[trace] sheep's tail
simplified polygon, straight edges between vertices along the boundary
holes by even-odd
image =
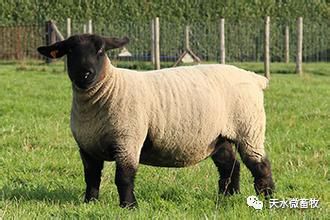
[[[254,74],[258,84],[261,89],[264,90],[268,87],[269,81],[267,78],[258,74]]]

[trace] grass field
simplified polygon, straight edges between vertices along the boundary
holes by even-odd
[[[217,199],[217,187],[218,175],[215,167],[209,158],[198,165],[184,169],[156,168],[141,165],[136,180],[136,194],[140,207],[135,210],[127,210],[119,208],[116,188],[114,182],[114,163],[107,163],[104,170],[99,201],[89,204],[83,204],[84,181],[82,165],[77,148],[69,130],[69,118],[71,102],[71,91],[69,79],[63,72],[61,64],[53,64],[49,67],[35,63],[16,64],[4,61],[0,67],[0,219],[40,219],[57,218],[150,219],[257,219],[261,218],[282,219],[328,219],[330,215],[329,159],[330,149],[330,63],[304,64],[305,75],[301,77],[294,74],[294,64],[271,64],[272,76],[270,87],[265,93],[267,120],[266,146],[273,166],[273,173],[277,188],[274,197],[278,199],[301,198],[315,198],[320,200],[319,209],[270,209],[266,207],[262,210],[255,210],[246,204],[247,196],[254,195],[253,180],[246,167],[242,165],[241,178],[241,194],[226,198],[221,196]],[[261,73],[263,67],[261,63],[236,64]],[[265,206],[270,206],[266,201]]]

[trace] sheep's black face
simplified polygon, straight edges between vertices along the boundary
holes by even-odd
[[[71,44],[67,53],[68,74],[72,82],[77,86],[82,89],[86,89],[92,86],[99,78],[103,66],[105,54],[104,49],[104,42],[101,37],[96,36],[92,35],[82,37],[80,36],[73,36],[70,43]]]
[[[83,35],[76,35],[71,37],[66,40],[56,43],[52,45],[38,48],[38,51],[42,54],[50,58],[58,58],[67,55],[68,73],[71,80],[76,86],[82,89],[87,89],[91,87],[100,79],[105,58],[105,52],[110,49],[121,47],[126,44],[130,41],[126,37],[121,39],[117,38],[107,38],[96,35],[85,34]]]

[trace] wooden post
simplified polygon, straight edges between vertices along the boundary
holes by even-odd
[[[190,33],[190,27],[187,25],[185,29],[185,48],[186,50],[190,50],[190,35],[189,37]]]
[[[52,27],[52,21],[50,20],[46,22],[45,29],[45,37],[46,45],[50,45],[56,42],[56,34]],[[48,64],[52,62],[52,59],[48,58],[46,58],[46,63],[48,63]]]
[[[155,64],[155,43],[154,45],[155,39],[155,23],[153,18],[151,21],[151,61],[154,66]]]
[[[84,34],[87,33],[87,25],[85,23],[83,26],[83,32]]]
[[[22,44],[21,35],[21,30],[19,30],[19,27],[17,27],[15,28],[16,32],[16,36],[17,36],[15,44],[16,49],[15,56],[16,59],[21,59],[22,57],[22,53],[21,42]],[[24,31],[23,32],[24,34]]]
[[[52,22],[51,24],[51,28],[52,30],[55,34],[55,39],[54,43],[56,42],[56,38],[60,40],[61,41],[63,41],[65,39],[61,33],[58,29],[55,23]]]
[[[264,40],[264,73],[266,78],[270,79],[270,59],[269,48],[269,44],[270,26],[270,18],[271,17],[267,16],[265,18],[265,23]]]
[[[51,21],[50,23],[50,27],[55,36],[54,40],[54,44],[57,40],[57,39],[61,41],[65,40],[65,39],[61,33],[58,29],[55,23]],[[64,60],[64,70],[66,70],[66,60]]]
[[[289,27],[287,24],[285,27],[285,63],[289,63],[290,62],[289,43]]]
[[[159,43],[160,38],[159,27],[159,17],[156,17],[155,20],[155,25],[154,29],[155,33],[154,41],[155,49],[155,69],[160,69],[160,47],[159,45],[160,41]]]
[[[196,62],[200,63],[201,62],[199,57],[194,53],[193,52],[190,47],[190,26],[187,25],[185,29],[185,48],[184,52],[180,55],[178,59],[173,66],[174,67],[178,65],[184,58],[186,55],[190,55],[192,59]]]
[[[92,21],[91,18],[88,22],[88,28],[87,32],[90,34],[92,34],[93,33],[92,28]]]
[[[69,38],[71,35],[71,19],[69,18],[67,18],[67,31],[66,38]],[[64,71],[68,70],[67,69],[67,58],[65,55],[64,62]]]
[[[222,18],[220,20],[220,62],[221,64],[225,64],[225,20],[226,19]]]
[[[45,27],[44,25],[45,29],[43,30],[45,30],[44,39],[45,45],[49,45],[49,21],[46,21],[45,23]],[[46,63],[50,63],[51,62],[50,59],[47,58],[45,59]]]
[[[69,18],[67,18],[67,33],[66,37],[69,38],[71,35],[71,19]]]
[[[296,63],[296,73],[299,73],[297,74],[302,75],[302,59],[303,35],[303,18],[301,17],[300,16],[297,20],[297,46]]]
[[[50,21],[50,25],[49,29],[50,33],[50,39],[49,44],[54,44],[56,41],[56,35],[55,31],[52,26],[52,23],[54,22]]]

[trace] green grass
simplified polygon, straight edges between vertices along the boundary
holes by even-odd
[[[315,198],[320,200],[320,208],[303,210],[299,209],[265,209],[258,211],[246,206],[246,196],[254,195],[253,180],[246,167],[242,165],[241,178],[241,194],[226,198],[221,196],[217,199],[217,171],[211,160],[206,160],[195,166],[183,169],[155,168],[141,165],[136,180],[136,194],[140,208],[132,211],[119,208],[116,188],[114,182],[114,163],[107,163],[104,170],[99,201],[89,204],[83,204],[84,183],[82,166],[77,148],[69,130],[69,119],[71,100],[71,91],[69,79],[63,72],[63,65],[59,62],[46,67],[37,62],[26,62],[22,63],[2,62],[0,68],[0,219],[32,219],[63,218],[144,219],[148,218],[161,219],[257,219],[261,218],[282,219],[320,218],[326,220],[329,216],[329,201],[330,191],[329,187],[330,109],[330,63],[304,64],[305,75],[301,77],[294,74],[294,64],[272,64],[272,77],[269,88],[265,93],[267,120],[266,146],[273,166],[273,173],[277,188],[275,198],[281,199],[296,198]],[[244,63],[236,65],[262,73],[263,66],[259,63]]]

